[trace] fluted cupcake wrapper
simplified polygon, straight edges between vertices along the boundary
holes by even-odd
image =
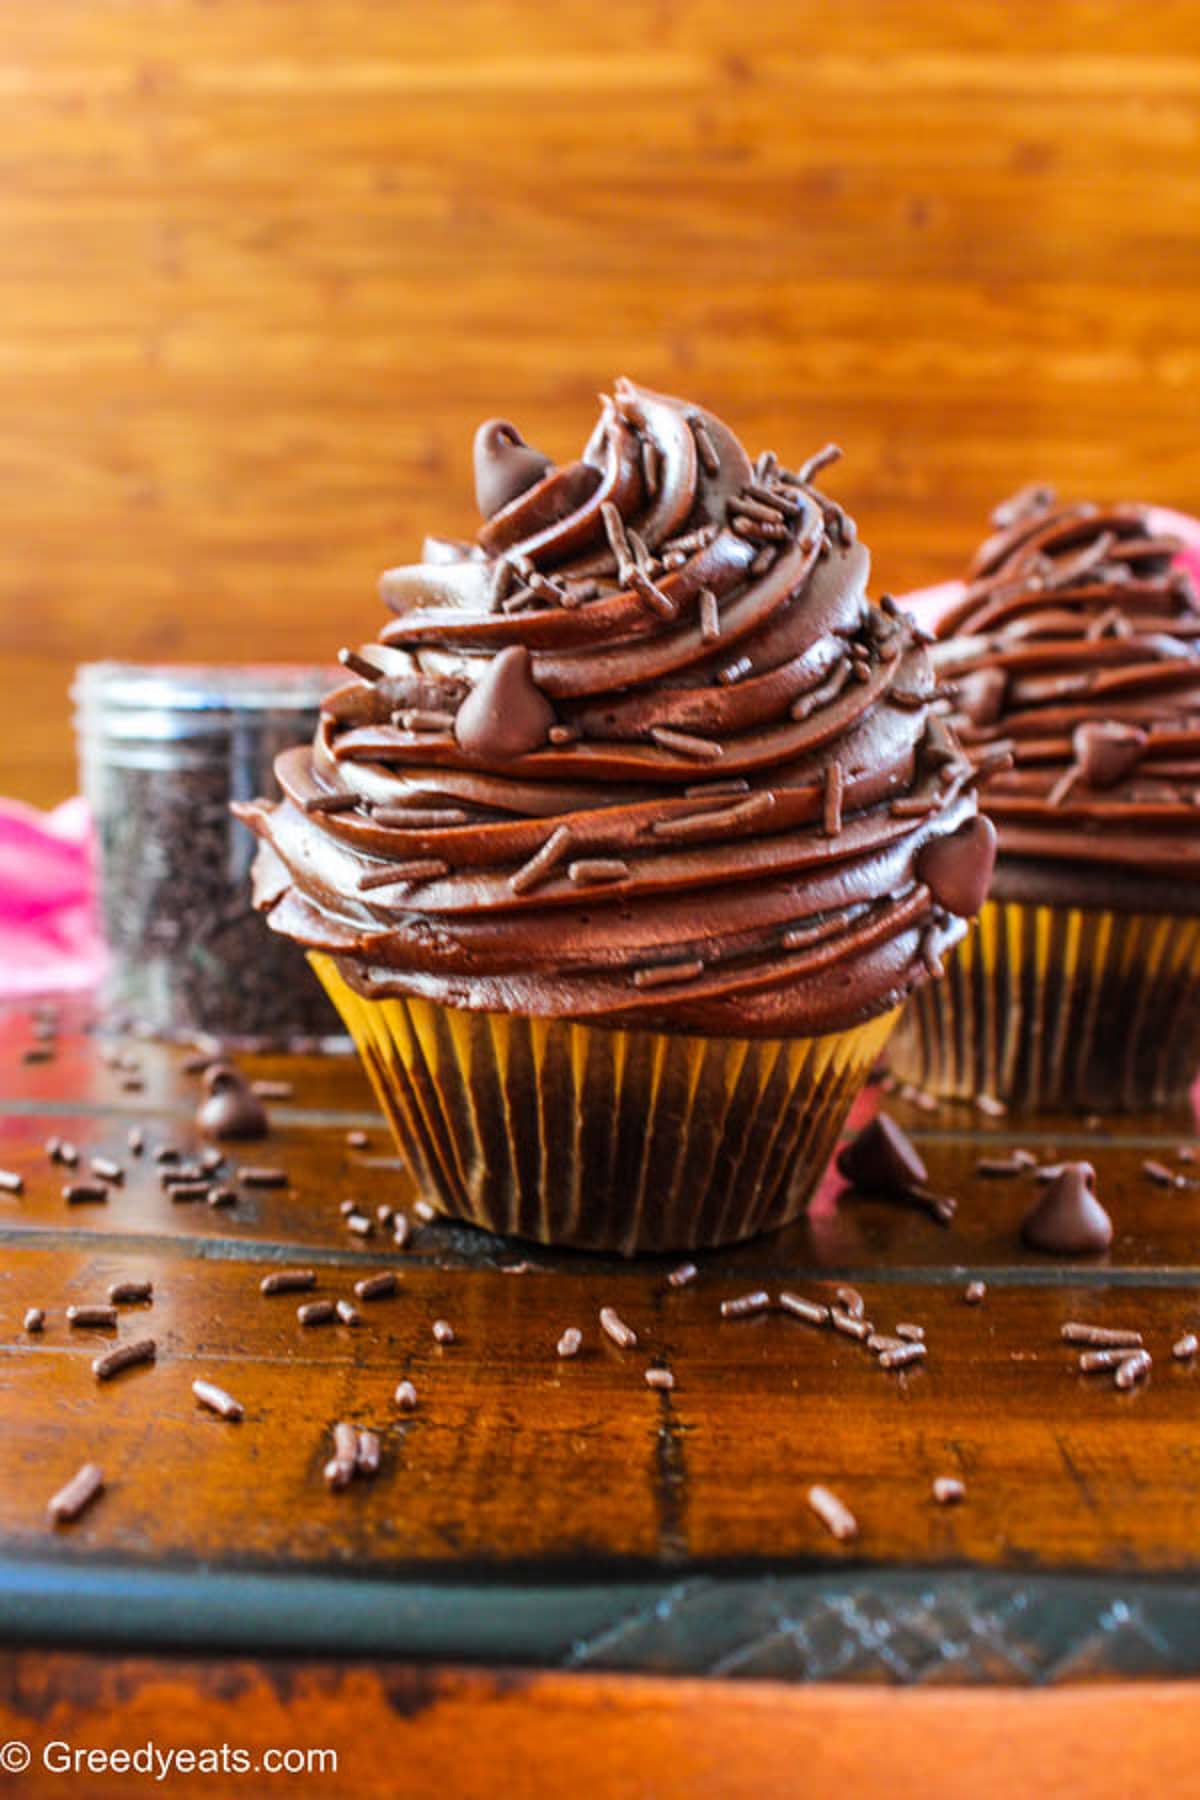
[[[909,1001],[888,1053],[894,1073],[933,1092],[964,1099],[986,1091],[1016,1106],[1075,1107],[1089,1111],[1134,1110],[1182,1103],[1200,1067],[1200,918],[988,901],[974,930],[947,960],[944,980],[927,984]]]
[[[417,998],[364,998],[344,980],[334,958],[314,952],[310,959],[355,1041],[398,1143],[434,1203],[447,1214],[496,1232],[557,1244],[628,1254],[715,1246],[781,1226],[804,1208],[826,1167],[847,1112],[881,1052],[898,1014],[894,1011],[844,1033],[798,1040],[748,1040],[671,1035],[452,1008]]]

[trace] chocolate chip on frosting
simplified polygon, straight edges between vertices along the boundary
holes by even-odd
[[[1075,728],[1072,737],[1072,746],[1082,780],[1092,788],[1107,789],[1116,786],[1137,764],[1149,740],[1149,734],[1139,727],[1114,721],[1086,721]]]
[[[981,668],[970,673],[957,684],[957,703],[961,711],[975,726],[986,726],[996,723],[1003,711],[1009,681],[1004,671],[997,668]]]
[[[556,716],[552,707],[533,681],[530,652],[522,645],[513,645],[501,651],[486,667],[454,718],[454,735],[461,749],[474,756],[508,761],[544,746]]]
[[[916,867],[919,878],[927,884],[935,901],[949,912],[971,919],[978,913],[988,892],[996,857],[997,835],[990,819],[977,814],[948,836],[934,839],[924,846],[917,859]]]
[[[476,498],[480,514],[489,519],[543,478],[551,468],[550,459],[525,443],[514,426],[501,418],[483,423],[477,430],[474,446],[474,459]]]

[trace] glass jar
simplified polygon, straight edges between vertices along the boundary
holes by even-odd
[[[79,667],[73,689],[82,783],[94,823],[101,922],[110,952],[105,1005],[136,1027],[169,1037],[245,1048],[293,1047],[334,1038],[343,1043],[342,1029],[299,947],[273,932],[251,906],[249,875],[257,840],[230,812],[231,802],[278,793],[271,766],[279,751],[313,736],[320,700],[340,678],[334,669],[281,665],[150,665],[104,662]]]

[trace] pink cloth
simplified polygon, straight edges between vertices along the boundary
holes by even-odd
[[[83,990],[95,986],[104,971],[105,950],[94,920],[90,820],[84,800],[74,797],[47,814],[16,801],[0,800],[0,996],[8,997]]]

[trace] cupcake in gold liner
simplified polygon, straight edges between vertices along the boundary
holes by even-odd
[[[938,715],[926,641],[898,608],[866,599],[868,559],[845,512],[814,484],[832,450],[791,471],[766,454],[754,463],[712,414],[620,380],[579,460],[554,467],[503,420],[482,426],[476,440],[476,493],[484,522],[474,542],[428,540],[422,563],[384,574],[381,594],[395,616],[373,642],[341,655],[354,680],[328,697],[314,744],[278,759],[283,800],[241,809],[260,838],[255,896],[273,928],[302,942],[355,1040],[402,1150],[439,1209],[494,1231],[623,1254],[723,1244],[784,1223],[805,1205],[906,996],[938,971],[987,891],[995,834],[976,811],[975,772]]]
[[[1058,506],[1047,489],[1030,489],[999,510],[962,591],[941,620],[934,664],[955,695],[955,729],[981,772],[984,802],[999,831],[999,854],[991,894],[974,935],[953,954],[939,989],[915,995],[891,1044],[894,1072],[937,1092],[967,1098],[983,1090],[1017,1105],[1104,1111],[1170,1107],[1184,1102],[1200,1068],[1200,800],[1200,609],[1190,575],[1178,560],[1179,542],[1143,507]]]

